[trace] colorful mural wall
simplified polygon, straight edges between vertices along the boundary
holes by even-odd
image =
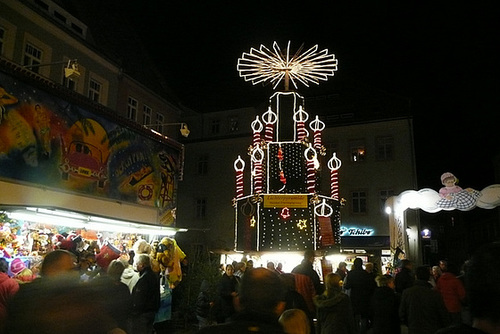
[[[171,225],[175,223],[176,195],[181,155],[180,149],[151,139],[94,113],[74,103],[60,99],[10,76],[0,72],[0,178],[16,180],[68,191],[156,207],[160,210],[161,224]]]

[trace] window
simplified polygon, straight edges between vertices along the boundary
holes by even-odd
[[[198,158],[197,167],[197,171],[198,175],[207,175],[208,171],[208,155],[203,155]]]
[[[42,51],[36,47],[29,43],[27,43],[25,47],[24,57],[23,61],[23,65],[26,66],[40,65],[41,64],[42,56]],[[34,67],[30,67],[30,71],[31,70],[36,73],[39,73],[39,68],[40,67],[36,66]]]
[[[380,206],[381,212],[385,212],[385,209],[386,201],[389,197],[394,196],[394,191],[392,190],[382,190],[379,192],[380,200]]]
[[[383,136],[385,137],[380,137],[376,138],[376,160],[379,161],[393,160],[394,156],[394,140],[392,136]]]
[[[206,198],[196,199],[196,218],[204,218],[206,217],[207,203]]]
[[[127,113],[127,118],[131,120],[136,121],[137,119],[137,113],[138,101],[132,97],[129,96],[128,98]]]
[[[77,87],[77,82],[74,80],[70,78],[65,78],[67,77],[63,76],[63,83],[61,84],[67,88],[73,91],[76,91]]]
[[[150,126],[150,125],[152,122],[152,110],[149,106],[145,105],[144,104],[143,111],[143,125],[145,125]]]
[[[92,101],[100,103],[100,100],[102,88],[102,84],[92,78],[90,78],[88,94],[88,96]]]
[[[211,133],[214,134],[219,134],[220,132],[220,120],[218,119],[213,119],[211,123]]]
[[[0,27],[0,55],[2,55],[4,50],[3,51],[3,47],[5,43],[5,38],[6,32],[4,28]]]
[[[239,130],[238,119],[237,117],[230,117],[229,120],[229,126],[230,132],[237,132]]]
[[[360,162],[365,161],[366,157],[366,152],[365,145],[363,141],[357,140],[358,141],[354,141],[350,142],[350,153],[351,161],[354,162]]]
[[[157,129],[158,132],[163,134],[164,122],[164,115],[160,113],[157,113],[156,116]]]
[[[366,213],[367,211],[367,201],[366,192],[364,191],[354,191],[356,192],[352,192],[352,212],[355,213]]]

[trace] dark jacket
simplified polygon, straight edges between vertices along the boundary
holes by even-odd
[[[414,280],[414,276],[411,270],[405,267],[403,267],[400,272],[396,274],[395,279],[395,289],[397,294],[401,295],[405,289],[410,287],[413,286]]]
[[[132,300],[133,304],[132,313],[136,315],[143,313],[153,312],[157,312],[159,308],[160,304],[160,287],[159,276],[149,267],[145,267],[140,273],[139,279],[134,287],[132,291]]]
[[[431,285],[427,281],[416,280],[413,286],[404,290],[401,299],[399,310],[399,315],[402,322],[408,326],[408,334],[433,334],[438,330],[443,328],[449,325],[448,313],[441,296],[437,291],[433,290]]]
[[[323,293],[324,289],[319,276],[317,272],[314,269],[312,263],[310,263],[307,259],[303,259],[301,263],[292,270],[292,273],[302,274],[310,277],[314,285],[315,290],[317,295]]]
[[[232,293],[238,291],[239,283],[239,277],[233,275],[229,277],[227,274],[223,274],[219,282],[217,290],[217,296],[214,307],[213,311],[217,322],[224,322],[228,318],[234,315],[235,312]]]
[[[329,291],[324,294],[315,297],[314,300],[317,312],[317,334],[352,334],[356,333],[353,310],[348,296],[339,290]]]
[[[208,292],[209,288],[209,286],[208,282],[204,280],[201,285],[200,292],[198,295],[195,307],[195,312],[197,316],[204,318],[208,318],[210,314],[211,302]]]
[[[398,298],[394,290],[385,286],[376,288],[371,300],[371,306],[372,328],[373,334],[400,334],[400,322],[398,313],[399,305]]]
[[[89,283],[89,287],[94,291],[97,297],[96,302],[100,302],[104,311],[115,320],[119,328],[126,330],[127,328],[127,320],[131,312],[132,306],[132,300],[128,286],[121,282],[112,280],[110,277],[105,275],[96,278]]]
[[[359,315],[363,317],[368,317],[370,312],[370,303],[373,292],[376,287],[376,283],[372,276],[361,267],[352,269],[347,276],[343,286],[344,290],[348,290],[352,305],[354,314]]]
[[[204,327],[197,333],[204,334],[218,334],[222,333],[227,334],[251,334],[255,333],[276,334],[284,334],[283,327],[279,324],[277,316],[268,314],[250,313],[242,313],[235,316],[233,321],[223,324],[212,326]]]

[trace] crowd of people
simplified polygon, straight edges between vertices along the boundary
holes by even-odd
[[[314,253],[306,250],[303,261],[289,273],[276,270],[274,262],[259,268],[238,263],[227,265],[219,282],[215,300],[207,300],[205,294],[203,313],[198,314],[200,333],[241,333],[258,332],[262,333],[371,334],[486,334],[500,333],[500,273],[485,273],[484,268],[490,267],[497,268],[500,263],[500,242],[485,245],[468,261],[460,273],[453,263],[443,260],[436,266],[416,266],[410,260],[402,260],[396,274],[377,274],[372,263],[364,263],[360,257],[355,259],[349,271],[345,262],[341,262],[335,272],[326,274],[322,284],[318,273],[313,269]],[[234,265],[243,269],[237,277],[234,273]]]
[[[160,270],[155,259],[151,254],[151,248],[139,248],[139,244],[148,244],[142,240],[137,242],[135,251],[111,257],[103,247],[99,255],[79,254],[63,249],[56,249],[47,253],[44,257],[38,273],[29,279],[19,279],[18,274],[24,265],[20,257],[9,262],[4,258],[0,258],[0,333],[108,333],[151,334],[154,330],[154,321],[160,306]]]
[[[464,273],[457,273],[454,264],[442,260],[435,269],[425,265],[414,268],[411,261],[403,260],[399,271],[394,276],[375,274],[372,265],[356,257],[349,271],[345,263],[340,263],[336,272],[328,273],[322,281],[313,266],[315,252],[305,251],[303,260],[289,273],[285,273],[280,265],[254,268],[252,261],[226,265],[218,280],[215,293],[210,293],[211,285],[204,279],[196,304],[196,313],[199,324],[198,332],[202,334],[219,333],[358,334],[486,334],[500,333],[500,274],[497,270],[485,271],[485,268],[497,268],[500,264],[500,242],[482,246],[464,268]],[[123,258],[110,261],[107,267],[96,275],[81,272],[82,265],[70,251],[56,249],[45,256],[37,278],[29,282],[20,283],[7,275],[8,269],[7,260],[0,258],[0,333],[155,333],[153,323],[160,304],[159,280],[150,256],[141,253],[132,260]]]

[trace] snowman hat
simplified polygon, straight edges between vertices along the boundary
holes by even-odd
[[[455,181],[456,183],[458,180],[453,174],[449,172],[446,172],[441,175],[441,183],[444,185],[445,184],[444,181],[449,178],[453,178]]]

